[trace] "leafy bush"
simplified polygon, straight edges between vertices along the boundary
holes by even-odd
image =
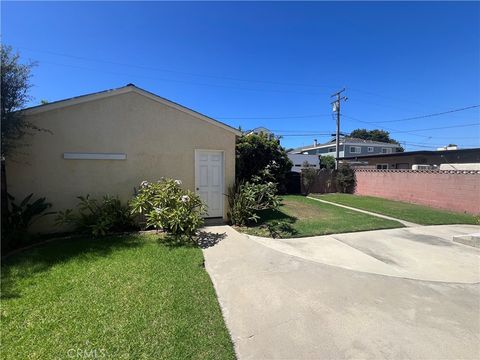
[[[229,189],[229,195],[228,193],[230,211],[228,215],[232,224],[240,226],[248,225],[246,224],[257,221],[259,217],[256,213],[261,210],[272,209],[277,208],[279,204],[278,196],[276,195],[277,191],[276,184],[272,182],[262,183],[260,177],[254,177],[252,182],[239,183]]]
[[[131,200],[130,205],[132,214],[136,214],[145,218],[145,227],[150,228],[160,229],[167,233],[183,238],[185,236],[191,238],[203,223],[203,216],[206,210],[206,206],[202,202],[199,196],[188,190],[185,190],[180,187],[182,181],[164,178],[156,183],[150,183],[146,181],[142,182],[136,196]]]
[[[100,200],[90,198],[88,194],[85,197],[81,196],[77,197],[80,201],[77,207],[77,214],[71,209],[59,212],[56,220],[58,225],[69,224],[73,225],[77,231],[90,234],[94,236],[104,236],[109,233],[130,230],[135,227],[134,221],[127,206],[122,204],[118,198],[106,195]]]
[[[39,198],[32,202],[30,202],[33,196],[33,193],[24,198],[19,204],[14,203],[15,198],[9,194],[7,197],[7,212],[2,215],[2,250],[10,249],[14,247],[19,247],[31,239],[27,231],[30,226],[41,217],[53,214],[56,212],[47,212],[48,209],[51,208],[52,204],[47,202],[45,197]]]
[[[236,175],[238,183],[252,181],[255,176],[263,176],[266,168],[270,177],[266,180],[279,184],[279,190],[283,192],[286,174],[290,171],[293,164],[288,157],[284,148],[280,146],[279,140],[268,136],[264,134],[257,135],[253,134],[238,137],[236,145]]]
[[[309,164],[306,160],[303,164],[304,169],[303,167],[301,174],[301,178],[303,186],[304,186],[305,192],[307,195],[309,194],[311,189],[315,182],[316,176],[317,178],[318,171],[317,169],[309,167]]]
[[[347,164],[341,164],[336,174],[336,183],[338,191],[344,193],[353,193],[355,189],[356,183],[355,173],[353,169]]]

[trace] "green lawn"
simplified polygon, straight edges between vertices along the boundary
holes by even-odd
[[[200,248],[169,245],[153,235],[128,235],[96,239],[81,238],[55,241],[9,257],[2,264],[2,297],[1,304],[2,359],[42,359],[95,358],[126,359],[235,359],[234,350],[227,330],[225,326],[211,281],[203,266],[203,256]]]
[[[325,204],[302,196],[290,195],[282,196],[282,203],[278,210],[268,210],[260,213],[261,218],[255,225],[248,227],[239,227],[238,230],[253,235],[272,237],[280,237],[285,238],[300,237],[338,233],[402,227],[403,225],[398,222],[384,219],[331,205]],[[274,226],[275,222],[281,222],[282,226]]]
[[[425,225],[444,224],[476,224],[478,223],[474,216],[459,213],[444,211],[427,207],[398,201],[394,201],[376,197],[365,196],[361,196],[346,194],[334,193],[336,194],[311,195],[325,200],[389,216],[419,224]]]

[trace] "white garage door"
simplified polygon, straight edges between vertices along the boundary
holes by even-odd
[[[223,152],[221,151],[205,150],[195,150],[195,174],[196,192],[207,206],[207,217],[223,217],[223,195],[224,191],[223,187],[224,179]]]

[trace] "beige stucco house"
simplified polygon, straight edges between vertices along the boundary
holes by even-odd
[[[31,137],[30,144],[23,154],[7,159],[7,179],[9,192],[19,199],[33,192],[35,197],[44,196],[52,203],[54,211],[76,207],[77,201],[76,196],[89,194],[94,197],[110,194],[119,196],[124,202],[132,197],[135,188],[142,180],[155,181],[165,176],[181,180],[184,187],[198,193],[208,206],[208,217],[226,217],[228,203],[225,194],[228,187],[233,184],[235,175],[235,140],[241,131],[130,84],[125,87],[68,99],[26,109],[25,114],[32,123],[51,132],[40,132]],[[55,231],[52,217],[46,217],[35,226],[37,231]]]

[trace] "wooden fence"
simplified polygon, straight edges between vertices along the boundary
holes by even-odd
[[[317,170],[314,179],[313,183],[307,189],[304,179],[304,175],[303,171],[300,177],[301,191],[302,194],[311,193],[332,193],[336,192],[335,177],[335,170],[322,169],[321,170]]]

